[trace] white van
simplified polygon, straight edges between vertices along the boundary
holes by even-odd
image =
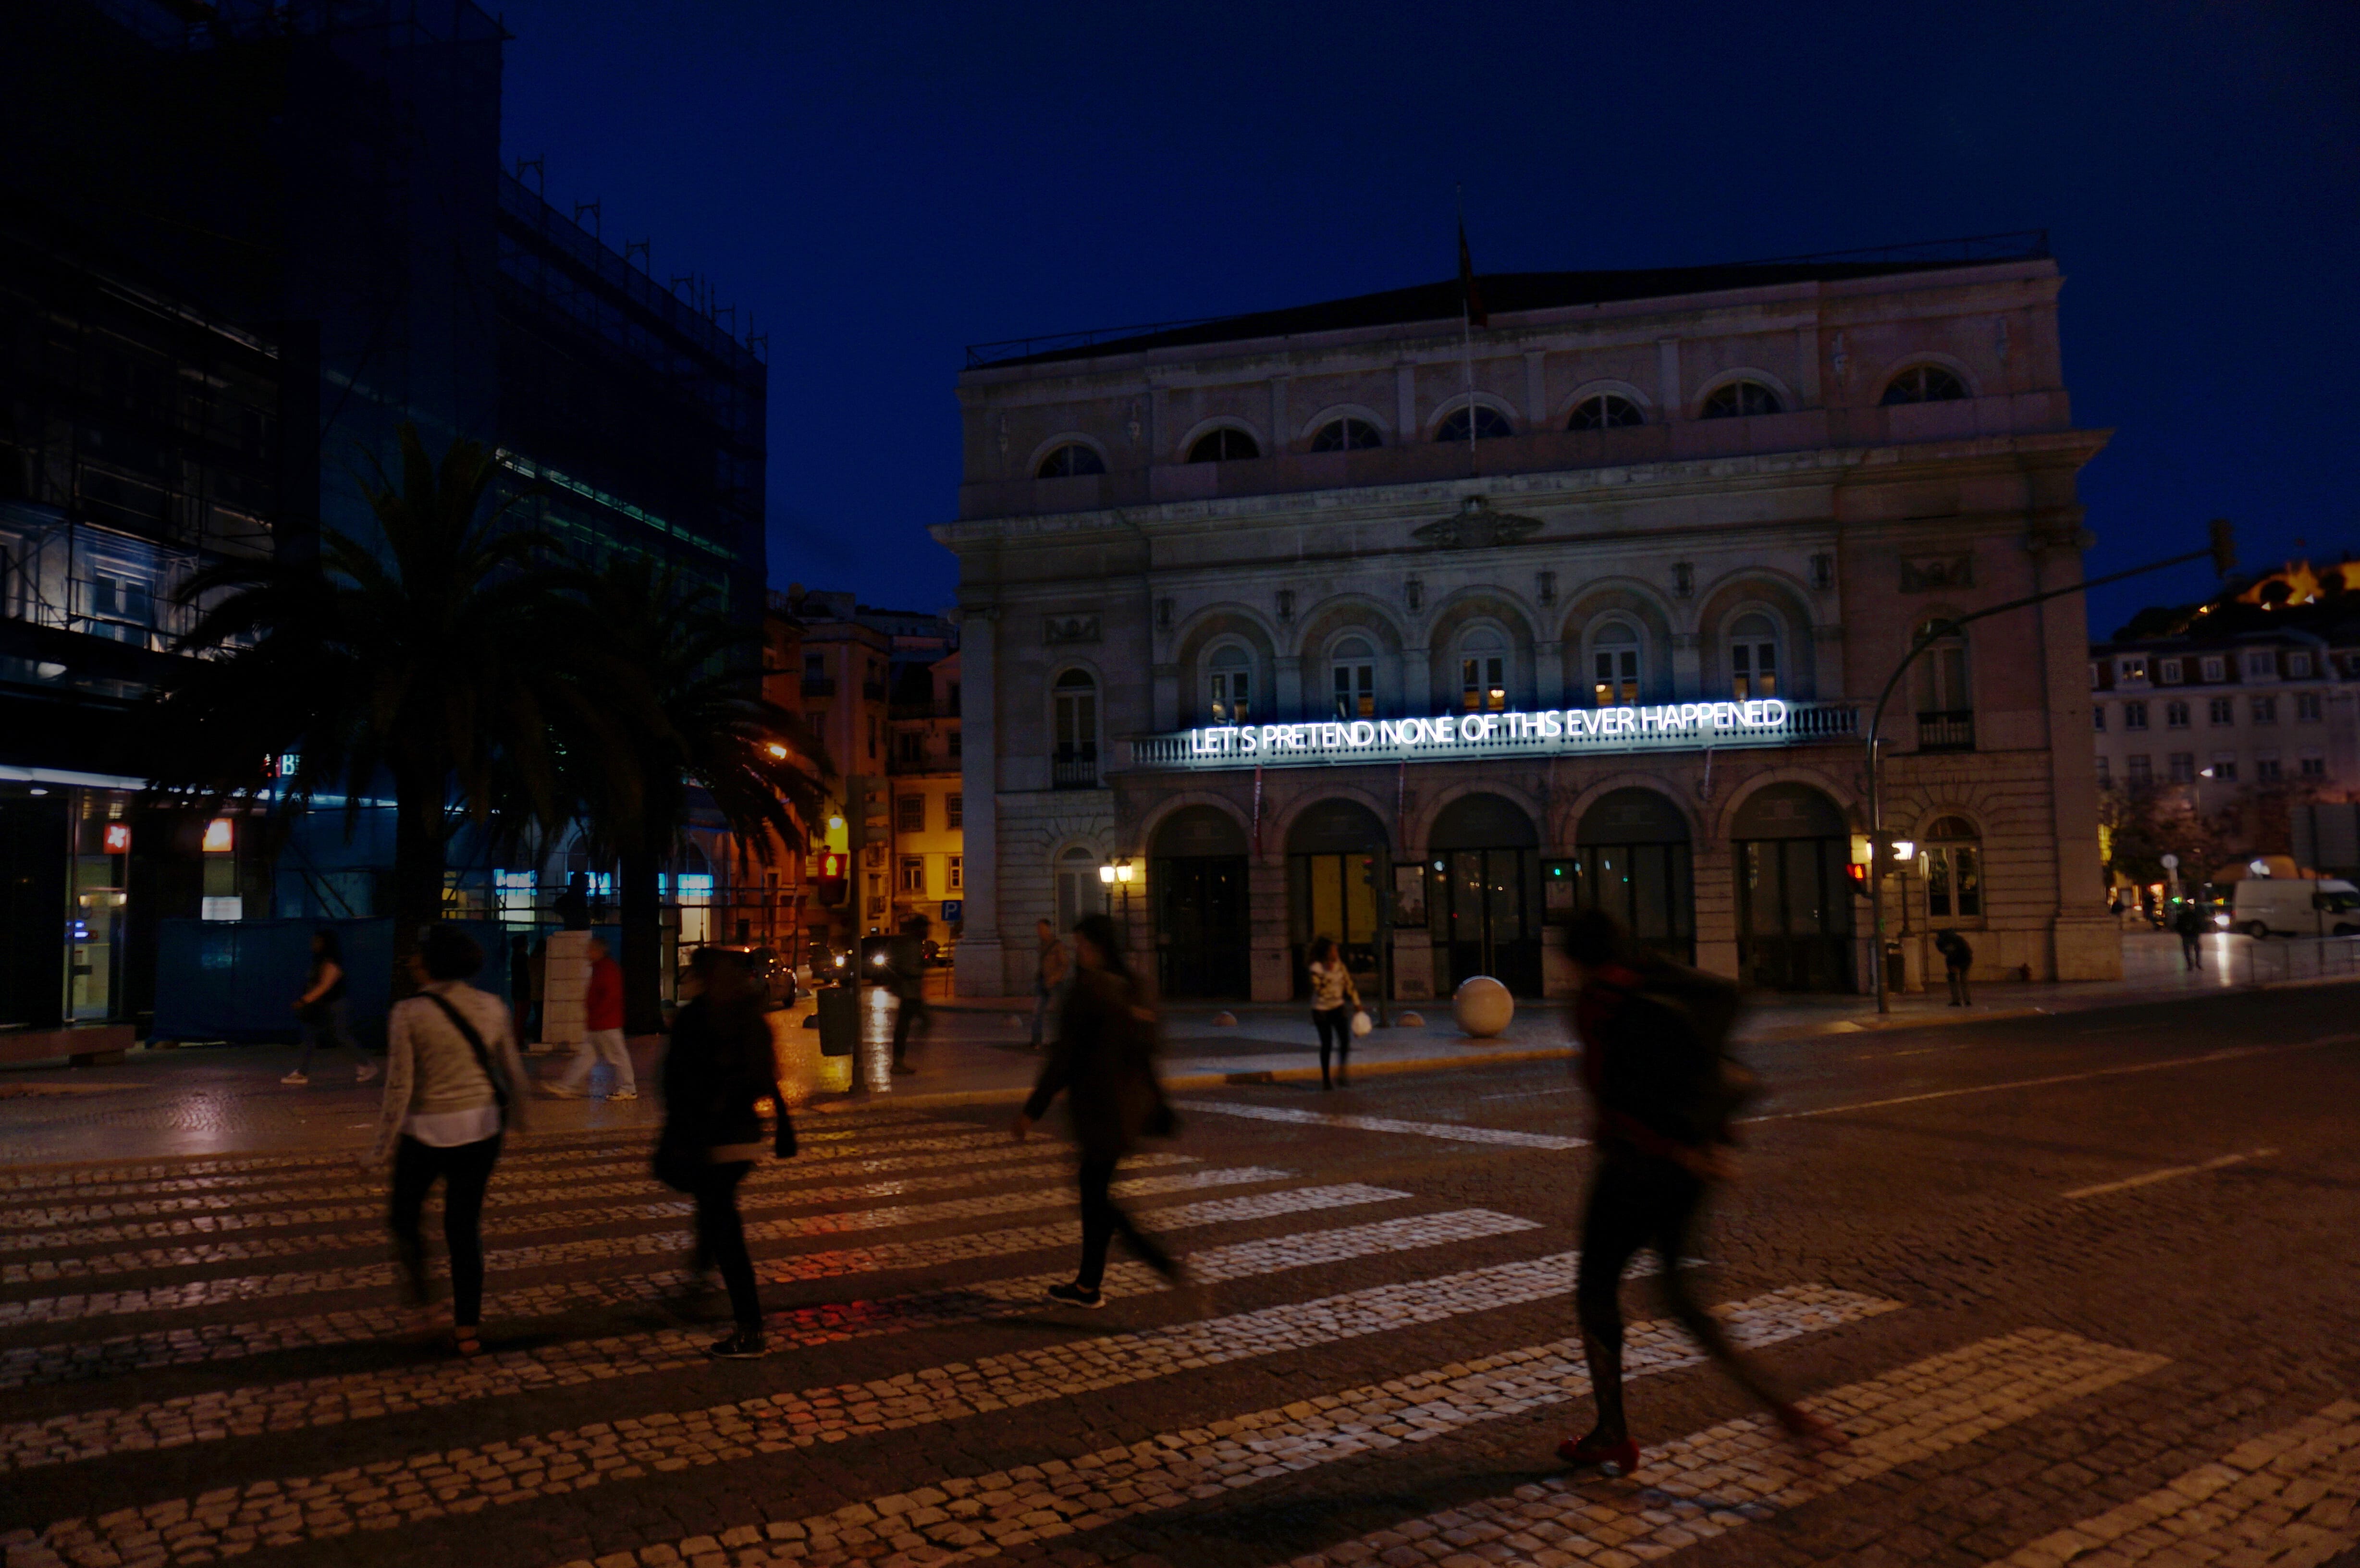
[[[2229,928],[2256,938],[2360,934],[2360,890],[2348,881],[2267,878],[2245,878],[2233,884]]]

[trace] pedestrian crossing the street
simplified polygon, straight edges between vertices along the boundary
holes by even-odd
[[[1386,1465],[1470,1456],[1465,1491],[1257,1557],[1230,1536],[1206,1560],[1229,1563],[1638,1563],[1780,1520],[2164,1370],[2165,1356],[2033,1324],[1913,1349],[1807,1399],[1849,1443],[1807,1454],[1758,1415],[1737,1415],[1649,1447],[1637,1475],[1550,1471],[1543,1443],[1528,1483],[1502,1486],[1481,1447],[1541,1418],[1559,1435],[1587,1416],[1587,1360],[1572,1323],[1576,1213],[1348,1179],[1304,1146],[1311,1127],[1436,1139],[1556,1160],[1581,1140],[1377,1117],[1267,1116],[1244,1101],[1210,1105],[1228,1136],[1131,1159],[1114,1189],[1138,1221],[1185,1256],[1183,1289],[1117,1253],[1099,1314],[1053,1307],[1042,1292],[1069,1276],[1077,1236],[1070,1153],[939,1111],[878,1106],[806,1115],[802,1159],[762,1166],[742,1192],[771,1355],[746,1365],[707,1359],[721,1309],[685,1266],[691,1208],[648,1178],[646,1133],[520,1139],[496,1175],[486,1213],[486,1355],[454,1358],[395,1297],[377,1177],[344,1158],[234,1158],[10,1172],[0,1190],[0,1548],[6,1568],[168,1568],[230,1560],[401,1563],[453,1552],[527,1568],[712,1568],[1011,1557],[1114,1562],[1137,1553],[1125,1530],[1154,1530],[1164,1562],[1207,1510],[1294,1496],[1347,1475],[1359,1497],[1385,1497]],[[2291,1529],[2312,1545],[2360,1540],[2360,1405],[2343,1400],[2262,1434],[2221,1443],[2218,1461],[2009,1542],[2008,1568],[2171,1561],[2142,1543],[2191,1537],[2252,1554]],[[1772,1279],[1714,1308],[1735,1342],[1772,1356],[1853,1344],[1918,1318],[1901,1299],[1806,1278]],[[1625,1377],[1651,1381],[1697,1377],[1699,1347],[1666,1320],[1631,1325]]]

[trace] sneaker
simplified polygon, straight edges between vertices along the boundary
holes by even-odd
[[[303,1086],[309,1083],[308,1074],[297,1070],[287,1074],[280,1079],[281,1084],[292,1086]]]
[[[637,1100],[639,1096],[636,1089],[621,1089],[610,1093],[607,1097],[610,1102]]]
[[[355,1082],[361,1083],[369,1083],[377,1077],[379,1070],[374,1063],[362,1062],[356,1070]]]
[[[1101,1290],[1085,1290],[1073,1282],[1051,1285],[1045,1291],[1047,1299],[1056,1303],[1086,1309],[1099,1309],[1107,1304]]]
[[[708,1345],[705,1354],[717,1359],[747,1360],[762,1358],[768,1355],[766,1342],[762,1334],[740,1328],[732,1332],[729,1335]]]

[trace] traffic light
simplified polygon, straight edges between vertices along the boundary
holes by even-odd
[[[2214,518],[2210,523],[2210,549],[2217,575],[2226,578],[2234,568],[2236,560],[2233,522],[2224,518]]]
[[[1856,890],[1865,890],[1868,880],[1868,867],[1865,864],[1854,861],[1847,863],[1845,866],[1846,875]]]

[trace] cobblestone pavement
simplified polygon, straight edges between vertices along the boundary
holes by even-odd
[[[758,1363],[708,1361],[724,1308],[682,1270],[686,1207],[647,1180],[643,1113],[517,1140],[487,1209],[487,1355],[455,1360],[392,1297],[377,1177],[353,1163],[344,1095],[315,1135],[150,1161],[118,1157],[126,1125],[175,1126],[172,1108],[126,1099],[93,1163],[0,1168],[0,1536],[6,1568],[255,1563],[652,1568],[1000,1560],[1075,1565],[1797,1564],[2155,1568],[2360,1563],[2359,986],[2325,988],[1750,1047],[1771,1090],[1688,1273],[1736,1337],[1850,1441],[1799,1452],[1662,1320],[1646,1258],[1625,1282],[1635,1473],[1567,1472],[1550,1450],[1590,1415],[1570,1295],[1589,1159],[1582,1104],[1562,1063],[1529,1063],[1317,1089],[1240,1084],[1183,1096],[1183,1135],[1125,1171],[1127,1202],[1192,1263],[1187,1290],[1119,1259],[1100,1313],[1045,1304],[1076,1247],[1068,1150],[1007,1140],[1000,1110],[824,1100],[800,1112],[805,1154],[759,1170],[745,1194],[773,1354]]]

